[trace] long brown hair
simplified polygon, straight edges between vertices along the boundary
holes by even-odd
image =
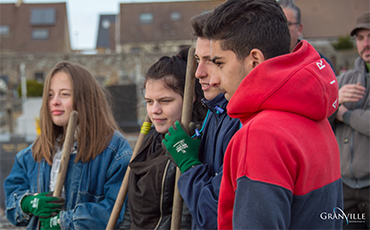
[[[55,152],[55,146],[58,137],[62,136],[61,143],[63,143],[66,131],[66,127],[59,127],[54,124],[51,117],[49,107],[49,90],[52,77],[58,72],[63,72],[69,75],[72,83],[73,107],[79,114],[75,137],[77,140],[77,145],[78,153],[76,157],[75,162],[79,161],[86,162],[93,159],[103,151],[107,146],[115,130],[120,130],[114,119],[113,114],[108,102],[109,95],[106,89],[101,86],[87,69],[77,64],[63,61],[56,64],[47,77],[44,84],[42,105],[40,111],[40,122],[41,134],[35,141],[32,149],[34,159],[39,162],[43,158],[50,164],[52,164],[52,158]]]

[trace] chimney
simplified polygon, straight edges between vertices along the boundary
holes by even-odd
[[[23,0],[17,0],[17,2],[15,4],[16,7],[20,7],[20,6],[23,2]]]

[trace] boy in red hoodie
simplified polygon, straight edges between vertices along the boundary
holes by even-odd
[[[208,17],[204,31],[206,36],[211,40],[211,59],[215,65],[210,84],[219,87],[229,101],[227,111],[231,118],[239,118],[243,126],[234,136],[230,142],[226,151],[224,161],[224,172],[221,184],[218,211],[218,229],[340,229],[344,220],[342,186],[338,145],[327,118],[337,109],[338,87],[335,76],[328,64],[309,43],[303,41],[290,53],[290,37],[286,18],[277,0],[229,0],[220,6]]]

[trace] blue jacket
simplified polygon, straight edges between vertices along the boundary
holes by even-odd
[[[115,132],[107,148],[94,159],[84,163],[80,161],[73,163],[76,155],[71,153],[64,185],[65,203],[65,211],[60,211],[60,224],[62,229],[105,229],[115,202],[118,193],[126,170],[132,154],[131,148],[127,140],[119,133]],[[15,225],[20,226],[27,226],[27,229],[36,229],[38,224],[38,218],[34,216],[29,216],[21,210],[20,203],[21,199],[26,195],[32,193],[38,193],[49,191],[50,172],[51,167],[44,159],[40,162],[35,162],[32,153],[32,145],[20,151],[16,156],[15,162],[11,172],[4,182],[4,187],[6,199],[5,201],[6,207],[5,213],[9,221]],[[122,210],[117,223],[121,222],[123,218],[124,210]]]
[[[223,160],[227,145],[234,134],[239,128],[240,124],[239,120],[230,118],[227,114],[226,107],[228,101],[224,98],[224,94],[220,94],[210,102],[203,99],[203,103],[210,109],[206,118],[203,130],[199,154],[199,159],[203,164],[192,167],[181,175],[178,181],[178,185],[179,191],[188,207],[193,218],[192,225],[192,229],[217,229],[217,210],[219,191],[223,169]]]

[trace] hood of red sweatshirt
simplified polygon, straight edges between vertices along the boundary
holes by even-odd
[[[306,40],[300,42],[292,53],[269,59],[263,62],[253,69],[243,80],[229,102],[227,108],[229,115],[234,118],[242,118],[246,119],[263,110],[276,110],[289,112],[298,114],[317,121],[325,119],[335,112],[338,106],[338,86],[335,75],[330,66]]]

